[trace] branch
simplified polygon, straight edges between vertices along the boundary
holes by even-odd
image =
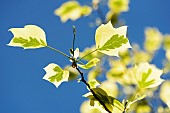
[[[102,100],[101,101],[99,97],[98,99],[98,97],[95,93],[91,88],[89,84],[88,84],[84,78],[83,74],[77,66],[76,68],[79,73],[80,73],[81,77],[81,81],[85,84],[86,84],[87,88],[88,87],[95,98],[95,99],[99,101],[99,102],[105,109],[108,113],[113,113],[110,111],[109,110],[106,106],[104,102]]]

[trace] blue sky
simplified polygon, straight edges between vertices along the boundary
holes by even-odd
[[[23,50],[22,48],[18,48],[10,47],[6,46],[13,37],[12,33],[8,32],[8,28],[22,27],[28,24],[34,24],[39,26],[45,30],[47,37],[47,41],[49,45],[58,49],[68,54],[69,53],[69,49],[72,45],[72,25],[75,25],[77,29],[76,47],[79,47],[81,51],[86,47],[89,47],[94,44],[95,27],[91,29],[88,25],[89,21],[93,21],[90,18],[86,17],[79,19],[76,21],[69,21],[65,23],[61,23],[60,18],[54,15],[54,10],[60,6],[65,0],[0,0],[0,69],[0,113],[79,113],[79,108],[84,99],[82,95],[87,92],[85,85],[82,83],[77,83],[77,81],[73,81],[63,84],[57,89],[50,83],[42,79],[45,74],[43,68],[52,62],[58,64],[62,67],[66,66],[70,62],[66,58],[59,54],[46,48],[31,50]],[[170,0],[131,0],[130,5],[130,11],[122,14],[120,18],[124,19],[128,28],[128,37],[131,42],[135,42],[141,44],[144,40],[144,29],[149,26],[152,27],[157,27],[163,34],[170,33],[170,12],[169,14],[170,6],[169,8]],[[89,4],[91,0],[82,0],[83,4]],[[159,61],[158,58],[155,62]]]

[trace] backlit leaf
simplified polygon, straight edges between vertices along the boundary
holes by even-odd
[[[144,46],[147,51],[151,53],[153,53],[161,47],[161,45],[163,37],[159,30],[155,28],[147,28],[145,31],[145,41]]]
[[[134,113],[151,113],[152,109],[151,111],[151,107],[146,104],[147,105],[141,105],[139,104],[135,109],[136,112]],[[163,112],[158,112],[161,113],[165,113]]]
[[[10,46],[23,47],[25,49],[32,49],[39,48],[47,46],[46,38],[45,33],[41,28],[35,25],[27,25],[23,28],[12,28],[8,30],[12,32],[14,36],[13,38],[8,45]]]
[[[96,67],[89,71],[88,76],[88,81],[95,79],[97,78],[95,77],[98,77],[102,72],[102,68],[100,66],[96,66]]]
[[[61,8],[56,9],[54,13],[59,16],[60,16],[62,22],[66,22],[68,19],[75,20],[81,17],[82,16],[86,16],[90,14],[92,10],[91,7],[87,6],[82,6],[76,1],[69,1],[64,3],[59,7]]]
[[[80,109],[81,113],[105,113],[103,112],[102,112],[97,108],[90,105],[90,101],[84,101],[81,106]]]
[[[124,107],[122,103],[120,101],[113,97],[108,95],[107,94],[103,89],[99,88],[94,88],[92,89],[97,96],[104,104],[105,102],[105,104],[108,108],[108,109],[112,111],[112,113],[122,113]],[[89,93],[87,93],[84,95],[82,96],[89,98],[89,99],[94,101],[94,108],[98,108],[100,111],[104,111],[101,113],[105,113],[105,111],[101,104],[98,103],[98,102],[94,97],[90,91]]]
[[[69,72],[69,78],[68,79],[69,81],[76,80],[79,75],[79,73],[77,72],[78,71],[73,68],[69,66],[66,66],[65,69],[67,69]]]
[[[170,89],[169,91],[170,87],[170,81],[167,81],[163,82],[163,83],[160,89],[160,97],[164,103],[168,103],[166,102],[170,101]],[[167,89],[168,89],[168,90],[167,91]]]
[[[162,75],[163,71],[159,69],[154,65],[150,64],[146,62],[142,63],[139,63],[136,67],[135,65],[134,71],[134,75],[138,83],[139,88],[152,88],[157,86],[161,84],[164,80],[159,77]]]
[[[102,82],[100,86],[99,87],[103,89],[109,96],[117,97],[118,93],[119,92],[118,87],[116,83],[109,80],[105,80],[107,81]]]
[[[129,10],[129,5],[128,7],[129,1],[130,0],[108,0],[108,5],[110,9],[113,13],[117,13],[126,12]]]
[[[94,67],[92,66],[96,66],[97,62],[101,61],[97,58],[93,58],[93,59],[88,62],[88,63],[84,65],[80,64],[78,64],[78,66],[84,69],[88,69]]]
[[[130,48],[131,48],[130,44],[127,38],[126,39],[127,26],[123,26],[118,28],[113,28],[113,27],[110,21],[105,25],[103,24],[97,28],[95,38],[96,44],[96,48],[98,51],[111,56],[118,56],[118,52],[123,49]]]
[[[69,75],[69,71],[67,70],[62,70],[61,67],[60,67],[56,64],[52,63],[50,64],[43,69],[46,71],[46,75],[42,78],[52,83],[57,87],[63,82],[66,81],[68,81]]]
[[[164,49],[166,50],[170,49],[170,34],[168,34],[164,36],[163,45],[164,43]]]

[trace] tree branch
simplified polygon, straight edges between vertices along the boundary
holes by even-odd
[[[98,99],[98,97],[95,93],[91,88],[89,84],[88,84],[84,78],[83,74],[77,66],[76,68],[79,73],[80,73],[81,77],[81,81],[85,84],[86,84],[87,88],[88,87],[95,98],[95,99],[99,101],[99,102],[104,108],[108,113],[112,113],[106,106],[104,102],[102,100],[101,101],[99,97]]]

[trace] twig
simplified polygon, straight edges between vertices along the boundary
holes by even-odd
[[[91,88],[89,84],[88,84],[84,78],[83,74],[77,66],[76,69],[80,74],[81,76],[81,80],[85,85],[86,83],[87,88],[88,87],[95,98],[95,99],[99,101],[99,102],[104,108],[108,113],[112,113],[106,106],[104,102],[99,98],[98,97],[95,93]]]
[[[73,57],[74,55],[75,47],[74,49],[75,43],[76,33],[76,29],[74,25],[73,28],[73,42],[72,46],[73,52]]]

